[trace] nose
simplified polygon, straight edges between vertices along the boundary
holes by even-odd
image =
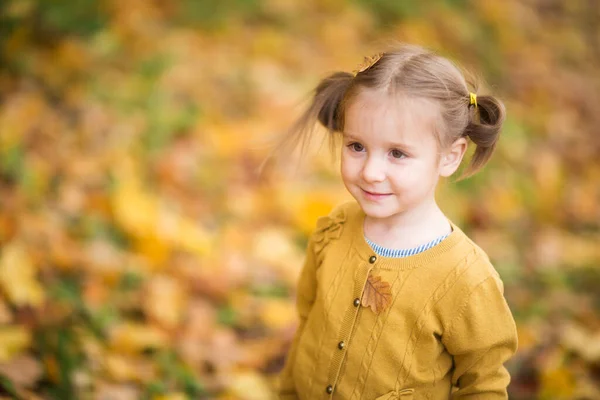
[[[377,157],[369,156],[365,162],[362,169],[361,174],[365,182],[380,182],[384,180],[386,175],[385,166],[385,161],[381,160]]]

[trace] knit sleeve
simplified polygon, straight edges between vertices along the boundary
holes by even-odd
[[[451,383],[459,389],[452,393],[451,399],[508,399],[507,388],[510,381],[510,374],[503,364],[513,356],[517,349],[518,342],[515,322],[503,294],[503,284],[499,277],[492,275],[480,283],[473,289],[459,309],[446,332],[442,337],[442,342],[454,360],[454,369]]]
[[[316,297],[316,273],[317,263],[316,259],[314,235],[309,240],[307,247],[306,255],[297,286],[297,296],[296,305],[299,318],[299,325],[293,340],[283,369],[280,375],[279,396],[280,399],[297,399],[298,397],[292,374],[295,361],[298,343],[304,329],[305,323]]]

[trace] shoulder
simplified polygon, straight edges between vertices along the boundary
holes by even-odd
[[[501,293],[503,293],[503,283],[500,275],[494,266],[486,252],[469,237],[461,231],[461,234],[464,235],[464,240],[461,241],[460,252],[464,254],[464,268],[457,283],[462,286],[465,292],[470,292],[485,281],[491,278],[496,284]]]
[[[349,200],[344,202],[340,203],[333,207],[331,211],[326,216],[320,217],[325,219],[330,218],[335,218],[339,219],[341,218],[346,219],[351,217],[358,211],[360,207],[356,201],[352,200]]]
[[[457,249],[459,255],[459,262],[455,264],[454,270],[449,274],[448,289],[444,296],[443,300],[438,303],[441,320],[448,331],[450,326],[463,319],[461,316],[468,315],[473,316],[478,315],[482,318],[488,318],[492,309],[507,316],[511,313],[504,295],[504,284],[499,273],[495,268],[486,252],[471,239],[465,235]]]
[[[333,240],[338,240],[342,237],[342,233],[348,229],[348,223],[356,215],[358,204],[353,201],[347,201],[336,205],[327,215],[322,216],[317,219],[316,226],[312,236],[312,239],[315,244],[315,249],[317,253],[323,250],[324,247]]]

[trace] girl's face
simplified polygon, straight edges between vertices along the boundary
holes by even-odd
[[[372,90],[362,90],[346,108],[341,159],[341,174],[345,186],[369,217],[394,221],[397,217],[410,216],[418,218],[426,213],[434,203],[435,188],[440,175],[447,175],[440,160],[439,146],[434,133],[434,125],[438,116],[437,105],[423,99],[403,98],[397,101],[382,93]]]

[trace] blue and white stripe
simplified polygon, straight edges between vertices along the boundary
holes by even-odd
[[[370,240],[365,236],[365,240],[378,255],[388,257],[394,257],[396,258],[405,257],[417,254],[427,250],[437,245],[449,235],[449,233],[439,237],[427,243],[417,247],[409,249],[392,249],[386,248],[376,244]]]

